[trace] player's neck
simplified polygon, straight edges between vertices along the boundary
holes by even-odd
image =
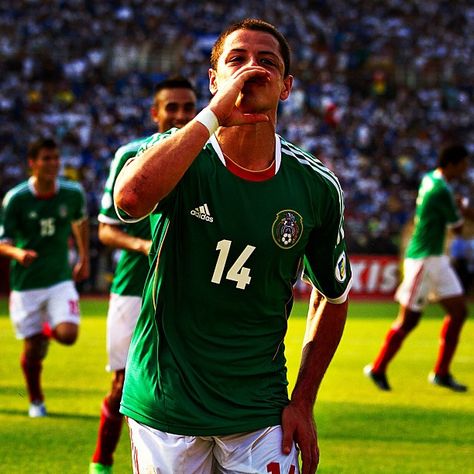
[[[275,156],[275,132],[273,127],[262,125],[253,126],[245,126],[222,128],[216,133],[218,142],[225,157],[233,162],[238,166],[249,171],[260,171],[271,167]]]
[[[39,196],[45,196],[53,194],[56,192],[56,180],[46,179],[42,179],[37,176],[32,176],[32,182],[35,192]]]

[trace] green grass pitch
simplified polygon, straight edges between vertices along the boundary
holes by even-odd
[[[470,391],[461,395],[430,385],[426,380],[435,358],[442,314],[437,305],[429,307],[420,325],[408,339],[390,367],[389,378],[393,388],[391,393],[379,392],[362,374],[362,367],[373,358],[397,310],[393,303],[351,302],[346,330],[338,350],[322,384],[315,410],[321,453],[319,473],[328,474],[474,473],[474,324],[471,320],[466,323],[453,367],[456,377],[470,386]],[[74,347],[65,347],[52,343],[44,368],[43,377],[49,417],[44,419],[29,419],[26,414],[28,403],[18,363],[21,343],[14,338],[7,312],[7,305],[4,299],[0,301],[0,473],[85,474],[95,445],[100,405],[110,383],[110,377],[105,371],[105,328],[106,300],[83,299],[81,306],[83,315],[80,338]],[[306,304],[296,303],[291,317],[286,344],[291,387],[296,376],[305,322]],[[131,473],[127,430],[125,426],[115,458],[115,474]],[[470,304],[470,314],[474,314],[474,305]]]

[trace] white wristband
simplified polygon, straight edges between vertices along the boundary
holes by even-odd
[[[213,111],[207,107],[200,112],[196,115],[195,119],[202,124],[208,129],[210,136],[214,134],[219,127],[219,123],[217,118]]]

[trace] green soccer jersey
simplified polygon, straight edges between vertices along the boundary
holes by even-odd
[[[284,341],[293,300],[292,287],[303,267],[308,278],[332,303],[345,301],[350,286],[351,272],[346,253],[343,230],[343,195],[336,177],[315,158],[277,136],[274,177],[259,182],[242,179],[229,171],[214,135],[171,193],[159,203],[156,211],[157,221],[153,236],[152,269],[147,279],[141,313],[131,342],[121,409],[122,413],[138,421],[167,432],[186,435],[221,435],[249,431],[280,423],[281,410],[288,404],[287,381]],[[149,146],[168,134],[152,136]]]
[[[446,232],[447,227],[456,225],[462,223],[462,217],[456,204],[452,190],[440,172],[435,170],[425,174],[420,185],[417,198],[413,234],[407,247],[406,258],[421,258],[443,254]]]
[[[137,139],[118,149],[112,162],[101,203],[101,208],[98,220],[103,223],[122,226],[125,232],[132,236],[138,237],[145,240],[150,240],[151,236],[150,223],[148,218],[136,223],[124,224],[117,215],[113,201],[113,187],[120,171],[129,159],[135,156],[144,139]],[[115,294],[130,296],[141,296],[149,266],[148,257],[141,253],[122,249],[120,255],[120,257],[115,270],[114,277],[110,291]]]
[[[78,183],[62,179],[57,180],[56,191],[53,196],[44,199],[37,196],[32,183],[31,179],[16,186],[5,195],[2,206],[0,233],[0,240],[14,243],[18,248],[35,250],[39,257],[26,268],[15,260],[10,261],[10,285],[12,290],[29,290],[49,287],[60,282],[72,279],[72,273],[68,258],[69,251],[68,240],[71,233],[71,223],[87,217],[85,196],[82,186]]]

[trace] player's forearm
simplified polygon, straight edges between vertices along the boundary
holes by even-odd
[[[6,242],[2,242],[1,244],[0,242],[0,255],[4,256],[4,257],[20,261],[23,250],[11,244]]]
[[[301,364],[297,380],[291,398],[291,403],[302,406],[306,410],[312,410],[320,384],[337,348],[343,333],[347,314],[348,302],[340,304],[333,304],[315,294],[310,303]]]
[[[100,241],[105,245],[110,247],[148,254],[150,245],[150,241],[128,234],[115,225],[100,223],[99,226],[99,233],[98,233]]]
[[[89,240],[90,233],[89,224],[88,218],[81,221],[72,225],[72,228],[75,239],[79,257],[80,261],[85,262],[89,262]]]
[[[180,130],[153,146],[142,154],[126,164],[117,178],[114,189],[114,199],[118,207],[132,217],[137,218],[145,216],[152,211],[158,202],[168,194],[175,187],[199,153],[209,138],[209,133],[205,126],[194,119]]]
[[[474,207],[466,207],[462,209],[463,218],[464,217],[470,220],[474,220]]]

